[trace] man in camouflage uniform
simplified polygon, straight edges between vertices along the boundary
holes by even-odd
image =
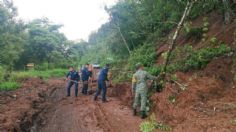
[[[135,74],[138,70],[136,66],[135,68],[135,72],[132,77],[132,91],[131,89],[132,93],[132,97],[133,95],[134,97],[136,89],[137,81],[135,77]]]
[[[144,71],[144,68],[142,64],[138,63],[136,66],[137,70],[138,69],[134,75],[134,77],[136,80],[136,85],[135,98],[133,106],[133,114],[136,115],[136,110],[140,100],[141,98],[141,117],[142,119],[146,118],[147,114],[146,116],[146,109],[147,95],[148,89],[146,81],[149,79],[152,80],[156,79],[156,77],[149,74],[148,72]]]

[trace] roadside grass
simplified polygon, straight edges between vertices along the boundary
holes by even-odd
[[[0,83],[0,90],[4,90],[8,91],[17,89],[21,87],[20,83],[16,82],[13,82],[10,81],[6,82]]]
[[[143,121],[140,125],[140,131],[143,132],[153,132],[157,129],[161,130],[162,131],[171,131],[172,129],[169,125],[159,122],[157,122],[156,117],[157,116],[153,113],[149,118],[148,120]]]
[[[62,77],[66,75],[67,71],[67,69],[52,69],[54,70],[37,71],[38,70],[21,71],[15,71],[11,74],[10,78],[6,81],[2,80],[0,82],[0,90],[14,90],[20,88],[21,86],[20,82],[25,79],[30,78],[40,78],[44,80],[46,80],[50,78],[57,77]]]
[[[11,80],[16,81],[17,81],[28,78],[37,77],[44,79],[48,79],[54,77],[61,77],[66,75],[67,70],[65,69],[52,69],[54,70],[39,71],[35,70],[25,71],[18,71],[13,73],[11,79]]]

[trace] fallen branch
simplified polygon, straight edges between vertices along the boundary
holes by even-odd
[[[172,81],[179,86],[182,91],[183,89],[183,91],[187,89],[187,85],[182,84],[174,80],[170,80]]]

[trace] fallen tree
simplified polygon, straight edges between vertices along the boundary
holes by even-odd
[[[167,67],[170,62],[170,57],[173,50],[176,44],[176,40],[183,25],[191,10],[193,6],[198,0],[190,0],[192,1],[188,1],[185,8],[184,12],[181,19],[178,24],[173,36],[170,43],[168,48],[166,62],[165,60],[163,71],[162,69],[162,74],[161,78],[164,79],[165,79],[167,68]]]

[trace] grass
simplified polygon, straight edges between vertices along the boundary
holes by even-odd
[[[169,102],[174,103],[176,102],[176,97],[172,95],[168,97]]]
[[[35,77],[41,78],[46,80],[53,77],[62,77],[66,75],[67,71],[66,69],[52,69],[54,70],[39,71],[35,70],[25,71],[15,71],[11,74],[10,78],[6,81],[0,81],[0,90],[14,90],[20,88],[20,86],[21,86],[19,82],[24,79],[29,78],[37,78]]]
[[[54,77],[61,77],[66,75],[67,71],[66,69],[52,69],[54,70],[38,71],[34,70],[28,71],[22,71],[14,72],[11,78],[11,80],[16,81],[27,78],[38,77],[44,79],[48,79]]]
[[[0,90],[5,90],[9,91],[10,90],[14,90],[20,88],[21,85],[20,84],[16,82],[11,82],[10,81],[6,82],[0,83]]]
[[[156,130],[157,129],[161,130],[162,131],[170,131],[173,129],[168,125],[164,124],[160,122],[157,122],[155,114],[154,113],[150,116],[149,120],[143,121],[140,125],[140,131],[143,132],[152,132]]]

